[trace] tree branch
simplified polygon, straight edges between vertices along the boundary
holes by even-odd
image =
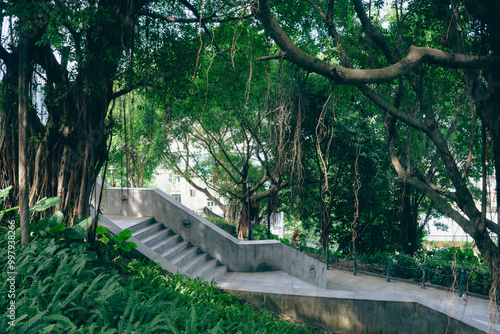
[[[268,0],[257,0],[252,7],[252,11],[254,15],[263,25],[284,54],[284,58],[298,65],[311,72],[317,73],[340,83],[359,84],[388,82],[404,75],[417,66],[423,63],[439,65],[454,68],[480,68],[494,63],[495,57],[477,56],[449,53],[435,49],[411,46],[406,57],[395,63],[387,67],[378,69],[355,69],[336,66],[314,57],[299,49],[290,39],[271,13],[269,2]]]

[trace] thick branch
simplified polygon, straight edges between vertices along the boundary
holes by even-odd
[[[495,58],[491,57],[474,56],[459,54],[454,54],[435,49],[411,46],[406,57],[394,64],[384,68],[376,69],[358,69],[346,68],[333,65],[312,56],[298,48],[290,39],[271,13],[269,2],[268,0],[257,0],[252,7],[252,11],[257,19],[262,23],[272,38],[280,48],[284,54],[284,58],[298,65],[311,72],[317,73],[340,83],[360,84],[389,82],[396,78],[404,75],[417,66],[423,63],[432,64],[455,68],[479,68],[489,64],[493,64]]]

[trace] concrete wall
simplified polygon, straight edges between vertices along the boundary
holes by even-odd
[[[412,298],[397,297],[392,300],[358,299],[342,295],[345,292],[327,292],[322,295],[292,294],[285,294],[250,291],[225,290],[234,294],[238,293],[238,297],[258,307],[264,307],[268,310],[289,316],[293,319],[311,324],[318,325],[336,332],[359,334],[357,333],[434,334],[450,333],[477,334],[486,332],[419,303]]]
[[[282,270],[301,279],[316,285],[322,288],[326,288],[326,272],[324,264],[275,240],[249,241],[242,241],[230,235],[204,218],[200,216],[158,189],[152,189],[136,188],[132,189],[106,188],[103,193],[101,208],[104,215],[141,216],[153,216],[157,221],[162,223],[187,240],[212,256],[228,267],[230,271],[246,272],[276,270]],[[182,222],[189,221],[191,226],[186,228]],[[126,204],[122,199],[126,197]],[[92,203],[97,206],[93,198]],[[99,184],[96,188],[100,190]]]

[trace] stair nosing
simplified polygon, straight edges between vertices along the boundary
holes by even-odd
[[[158,254],[157,249],[158,249],[165,245],[169,243],[173,240],[180,238],[180,235],[176,234],[172,234],[167,237],[167,238],[162,240],[158,243],[150,247],[152,250],[157,252]]]
[[[162,251],[161,256],[168,260],[169,253],[171,253],[185,245],[188,245],[189,248],[189,241],[183,240],[180,242],[175,246],[169,249],[168,252],[163,252]]]
[[[127,228],[127,229],[131,231],[133,235],[137,233],[137,232],[150,227],[150,225],[155,225],[153,224],[157,223],[154,217],[148,217],[148,218],[134,225]],[[145,225],[145,227],[142,227],[138,230],[135,229],[139,226],[141,225]],[[144,218],[146,218],[145,216]]]
[[[155,223],[147,226],[146,227],[134,232],[132,232],[132,236],[137,238],[139,239],[143,237],[140,237],[141,234],[148,233],[149,230],[154,230],[154,229],[161,230],[161,223]],[[160,227],[159,229],[158,229],[159,225]]]
[[[155,231],[157,233],[153,233],[153,234],[148,236],[144,239],[138,239],[144,244],[145,244],[150,241],[157,237],[163,233],[166,233],[167,237],[169,235],[170,231],[169,229],[164,229],[166,228]]]
[[[208,271],[214,270],[219,264],[219,262],[217,259],[212,258],[208,259],[204,265],[199,267],[195,272],[191,272],[194,277],[202,277],[204,276],[202,275],[207,273],[207,269],[209,269]],[[210,267],[214,266],[213,267],[213,268]]]
[[[198,265],[204,261],[207,262],[209,261],[208,256],[210,255],[206,254],[208,253],[202,252],[197,255],[190,261],[183,266],[183,270],[186,272],[187,272],[197,265]]]
[[[178,263],[185,259],[188,256],[192,255],[192,253],[195,253],[199,251],[200,249],[197,247],[194,246],[187,248],[182,256],[177,256],[176,259],[175,259],[171,262],[179,267]],[[177,255],[179,255],[178,253]]]
[[[213,279],[217,280],[221,274],[223,274],[227,273],[228,269],[229,268],[225,265],[218,265],[213,269],[201,277],[204,281],[209,281],[209,282]],[[208,277],[212,278],[210,281],[206,278]],[[222,272],[217,274],[215,274],[219,271],[220,271]],[[224,273],[222,273],[223,270]]]

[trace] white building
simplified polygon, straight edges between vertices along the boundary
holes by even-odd
[[[203,216],[203,209],[206,207],[219,216],[223,216],[223,211],[202,192],[197,190],[188,183],[186,179],[183,178],[171,171],[162,169],[157,169],[156,182],[158,188],[174,198],[176,200],[195,212]],[[200,179],[196,178],[192,181],[201,188],[206,188],[205,183]]]

